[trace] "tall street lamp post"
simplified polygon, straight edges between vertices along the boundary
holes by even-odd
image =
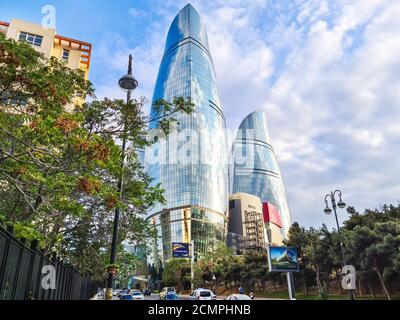
[[[213,275],[212,280],[213,282],[214,294],[217,295],[217,279],[215,275]]]
[[[119,80],[118,84],[123,91],[127,92],[127,103],[131,102],[131,93],[138,87],[138,83],[136,79],[132,76],[132,54],[129,57],[128,69],[128,73]],[[117,248],[118,236],[118,230],[120,214],[120,210],[118,206],[115,209],[115,213],[113,231],[112,245],[111,249],[110,266],[112,266],[115,264]],[[126,121],[124,121],[124,133],[122,139],[121,167],[121,174],[119,178],[118,185],[118,192],[121,200],[122,198],[122,194],[124,181],[123,172],[125,160],[126,146],[126,132],[127,130]],[[115,271],[115,267],[110,267],[108,271],[108,276],[106,298],[108,300],[112,300],[113,282]]]
[[[335,218],[337,226],[339,240],[340,244],[340,248],[343,267],[347,265],[346,259],[344,251],[339,223],[337,213],[337,207],[341,208],[339,209],[344,209],[346,206],[345,202],[342,199],[342,193],[339,189],[335,191],[330,193],[325,196],[325,200],[326,208],[324,209],[324,213],[328,215],[332,213],[332,209],[329,206],[328,200],[330,199],[334,214],[335,214]],[[349,290],[349,296],[350,300],[354,300],[353,290]],[[336,194],[339,198],[339,200],[337,203],[336,200]]]

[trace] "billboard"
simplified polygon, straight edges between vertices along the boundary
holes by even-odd
[[[190,258],[189,244],[187,243],[172,243],[172,256],[175,258]]]
[[[299,272],[298,256],[298,252],[297,248],[293,247],[285,247],[269,246],[268,251],[269,268],[270,272]]]
[[[263,203],[263,210],[264,222],[269,222],[273,223],[279,227],[280,228],[282,228],[283,225],[282,220],[280,216],[279,210],[274,206],[272,204],[265,202],[267,203]]]

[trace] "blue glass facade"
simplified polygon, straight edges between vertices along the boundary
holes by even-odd
[[[180,114],[173,115],[179,121],[179,130],[146,149],[146,167],[149,174],[154,180],[154,184],[160,183],[165,192],[166,204],[155,207],[148,215],[156,226],[159,235],[157,249],[160,259],[165,261],[171,258],[172,242],[195,242],[195,254],[205,252],[210,243],[217,240],[225,241],[226,229],[228,194],[228,151],[224,116],[222,111],[214,68],[208,45],[207,33],[199,15],[191,5],[187,5],[178,13],[169,30],[164,54],[160,67],[153,98],[153,102],[161,98],[170,101],[177,96],[190,97],[195,106],[195,111],[192,115]],[[157,128],[157,121],[150,124],[151,129]],[[155,110],[151,109],[151,115],[155,116]]]
[[[276,156],[273,149],[268,132],[267,120],[265,112],[258,111],[251,114],[245,118],[241,124],[235,141],[234,158],[233,187],[233,193],[242,192],[248,193],[259,197],[262,202],[269,202],[279,210],[284,227],[284,232],[287,233],[291,225],[291,218],[284,187]]]

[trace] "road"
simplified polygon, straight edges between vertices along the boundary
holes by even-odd
[[[160,298],[158,294],[156,295],[157,294],[153,294],[151,296],[147,296],[146,295],[145,300],[147,300],[153,301],[160,300]],[[191,300],[190,296],[184,295],[180,295],[181,300]]]
[[[159,295],[152,294],[151,296],[145,296],[145,300],[160,300],[160,299]]]
[[[153,294],[150,296],[145,296],[145,299],[143,300],[154,301],[160,300],[160,296],[157,294]],[[90,300],[104,300],[104,297],[100,297],[96,295]],[[182,295],[181,298],[183,300],[190,300],[190,296],[186,296]],[[113,297],[113,301],[114,300],[118,301],[119,299],[117,297]]]
[[[160,298],[158,294],[153,294],[150,296],[145,296],[144,300],[151,301],[155,301],[160,300]],[[180,295],[182,301],[183,300],[192,300],[192,298],[188,295]],[[103,297],[99,297],[96,295],[90,300],[104,300],[104,298]],[[282,300],[280,299],[276,299],[260,298],[256,298],[256,300]],[[218,296],[217,300],[223,300],[227,297],[223,296]],[[114,297],[113,296],[113,300],[119,300],[118,298]]]

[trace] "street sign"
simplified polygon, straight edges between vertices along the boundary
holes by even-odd
[[[269,272],[299,272],[298,253],[297,248],[293,247],[285,247],[269,246],[268,250]]]
[[[190,254],[189,245],[188,243],[172,243],[172,256],[175,258],[190,258]]]

